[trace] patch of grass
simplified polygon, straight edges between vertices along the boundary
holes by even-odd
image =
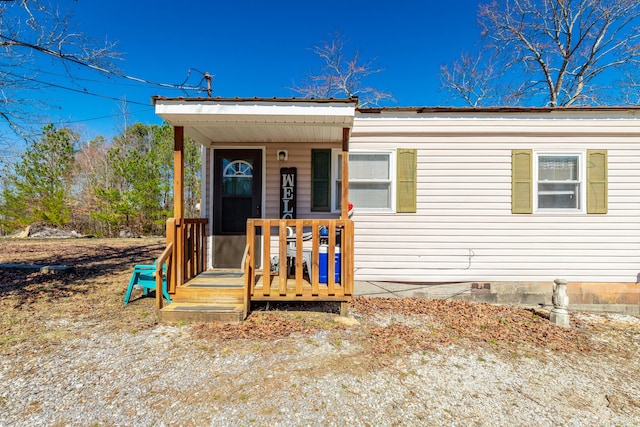
[[[13,341],[23,339],[23,336],[17,335],[3,335],[5,336],[0,336],[0,343],[6,342],[9,343]]]
[[[75,270],[66,274],[50,274],[0,270],[0,343],[0,354],[9,354],[33,342],[42,348],[90,334],[98,330],[102,333],[145,329],[157,323],[153,298],[139,298],[125,307],[122,302],[133,264],[151,261],[160,254],[164,247],[163,239],[49,239],[45,240],[17,239],[2,241],[3,250],[0,254],[0,263],[14,262],[21,263],[71,265]]]

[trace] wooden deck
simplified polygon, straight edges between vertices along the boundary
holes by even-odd
[[[253,219],[247,220],[247,242],[240,269],[217,269],[203,271],[206,259],[206,219],[168,219],[167,224],[167,247],[156,261],[156,295],[162,295],[163,277],[161,266],[166,265],[166,283],[173,302],[165,307],[162,297],[155,297],[160,320],[171,322],[199,322],[218,321],[232,323],[241,323],[249,313],[251,301],[288,301],[313,302],[330,301],[341,302],[341,312],[345,314],[353,293],[353,224],[351,220],[335,219],[305,220]],[[272,263],[266,262],[266,271],[256,262],[258,250],[263,260],[276,260],[272,269]],[[265,244],[261,248],[256,244],[258,235]]]
[[[281,286],[281,276],[270,276],[270,287],[265,288],[265,277],[259,273],[256,277],[256,284],[250,300],[255,301],[316,301],[320,300],[325,301],[348,301],[351,299],[345,296],[344,288],[338,284],[331,286],[327,284],[318,284],[315,288],[307,279],[302,279],[302,286],[298,286],[298,281],[294,278],[287,278],[285,286]]]

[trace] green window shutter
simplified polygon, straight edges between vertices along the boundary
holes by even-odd
[[[312,149],[311,154],[311,210],[327,212],[331,210],[331,149]]]
[[[608,169],[607,150],[587,150],[587,166],[586,170],[587,178],[587,214],[606,214],[608,211]]]
[[[397,169],[396,196],[396,211],[400,213],[415,213],[417,209],[416,192],[417,194],[417,150],[413,149],[397,149]]]
[[[533,197],[532,150],[512,150],[512,214],[531,214],[533,211]]]

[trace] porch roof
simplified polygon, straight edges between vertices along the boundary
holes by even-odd
[[[202,145],[209,146],[216,143],[316,142],[343,142],[343,128],[352,129],[354,121],[357,99],[307,99],[285,98],[168,98],[156,96],[152,98],[156,114],[174,126],[183,126],[186,134]]]

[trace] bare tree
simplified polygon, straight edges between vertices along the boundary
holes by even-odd
[[[606,104],[617,101],[607,90],[607,78],[616,73],[622,73],[625,68],[636,67],[640,58],[640,33],[637,27],[640,22],[640,3],[636,0],[495,0],[491,3],[481,5],[478,14],[483,40],[480,50],[484,58],[495,58],[495,62],[481,74],[493,88],[501,93],[501,103],[558,106]],[[470,104],[468,93],[469,84],[460,73],[454,76],[455,63],[453,67],[443,67],[441,78],[444,88]],[[473,82],[482,88],[486,81]],[[483,101],[482,96],[476,96],[475,101]]]
[[[622,79],[617,81],[616,84],[618,90],[620,102],[621,104],[632,105],[640,105],[640,67],[635,67],[627,71]]]
[[[49,106],[42,103],[38,91],[52,87],[49,76],[41,77],[45,70],[50,71],[52,67],[46,60],[52,60],[59,65],[61,73],[72,79],[79,69],[87,67],[102,71],[112,69],[113,60],[119,58],[112,43],[92,41],[83,33],[74,31],[70,14],[60,11],[58,3],[47,0],[6,0],[0,2],[0,117],[18,134],[25,136],[26,119],[33,118],[33,110]]]
[[[493,59],[486,60],[481,54],[474,55],[466,52],[461,54],[461,58],[448,66],[441,66],[440,73],[441,87],[449,91],[454,93],[457,98],[461,98],[467,106],[476,107],[483,105],[493,105],[503,103],[500,94],[495,85],[495,79],[499,76]]]
[[[340,32],[335,32],[328,41],[324,41],[311,49],[324,63],[319,74],[310,73],[301,85],[295,85],[290,89],[302,97],[313,98],[358,97],[360,107],[377,106],[384,100],[393,100],[391,94],[367,85],[365,81],[372,75],[379,73],[383,70],[373,66],[374,60],[362,62],[359,52],[355,51],[350,57],[345,52],[345,42]]]

